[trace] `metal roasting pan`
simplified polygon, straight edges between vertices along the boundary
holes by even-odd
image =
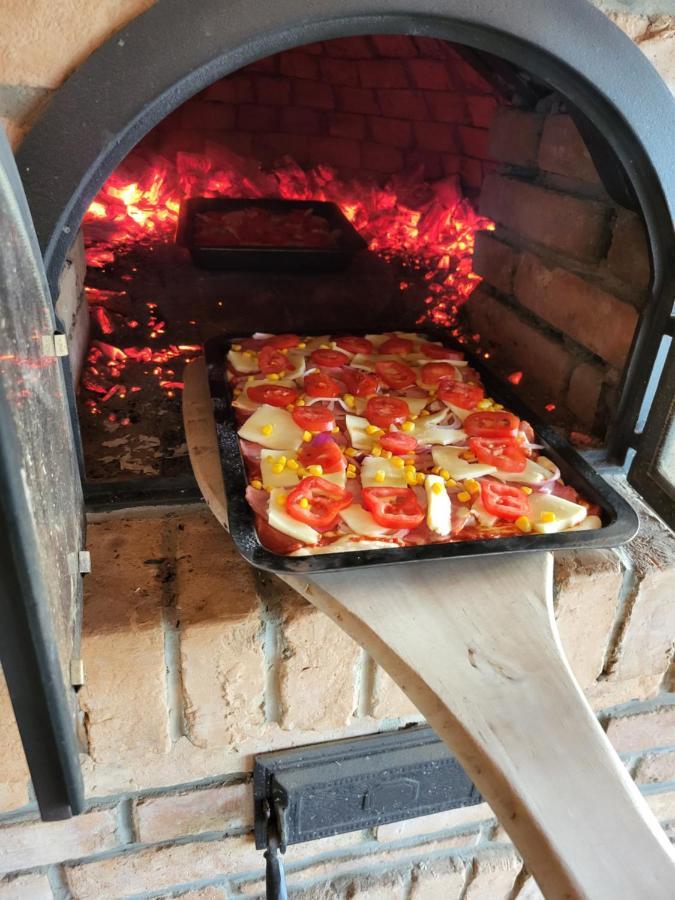
[[[546,454],[559,467],[563,480],[575,488],[584,498],[600,507],[603,527],[595,530],[562,532],[557,534],[525,534],[521,536],[435,544],[408,548],[356,551],[301,557],[290,557],[270,552],[259,542],[254,523],[254,514],[245,498],[247,480],[243,457],[239,448],[234,411],[230,404],[231,393],[226,374],[226,355],[236,336],[219,335],[206,341],[204,350],[227,501],[230,534],[243,557],[254,566],[268,571],[301,574],[332,571],[362,566],[377,566],[445,559],[473,558],[488,554],[501,554],[540,550],[593,549],[615,547],[631,539],[638,531],[638,519],[634,510],[556,431],[541,420],[500,380],[490,373],[480,361],[462,349],[470,365],[478,371],[487,390],[510,410],[530,422]],[[439,340],[438,333],[432,339]]]
[[[336,271],[347,267],[356,253],[366,248],[366,243],[335,203],[315,200],[253,199],[218,197],[213,198],[195,197],[186,200],[181,204],[175,242],[189,249],[194,264],[200,267],[213,270],[254,270],[260,272],[291,271],[296,273]],[[233,211],[252,207],[264,208],[275,214],[282,214],[298,208],[309,209],[327,221],[331,229],[341,232],[335,248],[307,248],[292,246],[262,246],[204,247],[195,243],[194,232],[194,221],[197,213],[208,211]]]

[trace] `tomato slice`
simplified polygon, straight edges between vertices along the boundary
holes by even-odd
[[[521,516],[525,516],[529,514],[530,509],[528,496],[519,488],[512,485],[489,481],[481,481],[481,497],[483,505],[488,513],[508,521],[514,521]]]
[[[345,467],[345,460],[340,448],[334,440],[326,434],[322,434],[309,443],[302,446],[298,454],[298,458],[301,464],[306,467],[313,465],[321,465],[324,473],[329,474],[340,471]]]
[[[287,356],[278,349],[268,346],[264,346],[260,351],[258,359],[260,369],[264,374],[279,373],[285,371],[289,366],[289,362]]]
[[[516,439],[512,437],[500,439],[493,439],[481,437],[471,437],[469,440],[470,448],[480,461],[493,466],[502,471],[517,473],[524,471],[527,461],[527,457]]]
[[[314,433],[323,432],[330,432],[335,426],[335,419],[333,414],[330,410],[314,405],[316,406],[295,407],[292,413],[293,420],[299,427]]]
[[[266,404],[277,407],[285,407],[293,403],[298,399],[299,393],[295,389],[279,385],[258,385],[247,388],[247,394],[249,398],[255,402]]]
[[[378,349],[379,353],[386,354],[408,354],[413,348],[413,341],[402,337],[393,336],[382,343]]]
[[[416,375],[413,369],[401,362],[393,360],[382,360],[375,363],[375,368],[377,373],[388,386],[397,390],[401,390],[416,384]]]
[[[395,455],[403,456],[415,452],[418,443],[413,435],[402,432],[393,431],[388,433],[381,437],[380,442],[381,446]]]
[[[514,415],[506,411],[486,411],[473,413],[466,418],[463,424],[463,428],[469,437],[504,438],[515,436],[519,428],[520,420]]]
[[[300,337],[294,334],[282,334],[280,335],[275,335],[265,340],[264,346],[271,347],[277,349],[287,349],[297,347],[300,342]]]
[[[305,477],[288,495],[286,502],[286,510],[291,517],[322,531],[331,527],[336,521],[340,511],[353,503],[353,498],[350,492],[327,480],[316,476]],[[300,502],[306,499],[309,504],[306,508]]]
[[[381,385],[380,379],[374,373],[368,373],[358,369],[346,368],[339,375],[343,379],[349,392],[355,396],[366,397],[377,393]]]
[[[408,405],[403,399],[395,397],[383,396],[376,396],[369,399],[366,404],[365,415],[369,422],[381,428],[387,428],[393,424],[400,424],[409,417],[410,413]]]
[[[421,350],[427,358],[443,360],[451,359],[462,360],[464,359],[464,354],[460,351],[451,350],[436,344],[428,342],[421,343]]]
[[[347,365],[349,361],[349,357],[344,353],[337,350],[325,349],[319,349],[312,352],[310,356],[310,360],[313,365],[331,368],[337,368]]]
[[[473,409],[479,401],[483,399],[485,395],[483,388],[478,385],[471,385],[464,382],[456,381],[444,380],[439,383],[437,395],[443,402],[465,409]]]
[[[340,396],[340,386],[336,381],[324,372],[312,372],[304,377],[304,387],[305,391],[309,396],[330,398]]]
[[[413,529],[423,521],[425,514],[415,494],[410,488],[384,486],[364,488],[362,492],[363,505],[369,510],[377,523],[386,528],[399,529]]]
[[[450,363],[444,362],[438,362],[434,363],[428,363],[422,366],[420,373],[420,379],[424,384],[437,385],[441,379],[446,379],[451,380],[457,378],[456,370]]]
[[[350,353],[355,353],[369,354],[373,352],[374,348],[372,342],[365,338],[353,336],[336,337],[336,345]]]

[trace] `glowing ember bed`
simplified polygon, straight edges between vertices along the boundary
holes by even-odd
[[[264,567],[289,569],[278,560],[319,563],[351,550],[362,562],[403,561],[422,548],[433,555],[467,555],[465,548],[531,549],[534,542],[566,547],[565,538],[584,544],[621,528],[618,496],[607,500],[606,485],[594,477],[575,456],[573,467],[563,465],[559,449],[540,443],[530,423],[488,395],[479,374],[462,353],[419,334],[396,332],[363,336],[256,335],[207,345],[212,393],[215,399],[232,534],[246,557]],[[562,479],[561,463],[573,477]]]

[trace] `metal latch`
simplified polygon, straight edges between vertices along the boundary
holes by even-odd
[[[286,800],[283,794],[279,792],[273,792],[272,804],[266,799],[263,804],[263,811],[267,825],[267,848],[264,854],[266,862],[266,900],[287,900],[287,891],[283,859],[287,844]]]
[[[91,572],[91,559],[90,552],[86,550],[81,550],[79,551],[68,554],[68,571],[70,575],[86,574]]]
[[[63,357],[67,356],[69,352],[68,347],[67,338],[64,333],[57,332],[42,336],[42,351],[44,356]]]
[[[85,673],[83,660],[79,658],[73,658],[70,662],[70,679],[72,687],[80,687],[84,685],[85,681]]]

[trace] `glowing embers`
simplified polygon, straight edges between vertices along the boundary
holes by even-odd
[[[482,280],[472,270],[475,231],[495,228],[491,221],[478,215],[468,201],[461,196],[457,179],[449,178],[432,183],[424,181],[420,172],[393,176],[383,188],[370,178],[342,180],[333,168],[322,165],[306,172],[287,157],[273,172],[261,171],[258,165],[221,147],[212,147],[206,156],[178,152],[175,164],[161,157],[131,157],[110,176],[85,215],[88,265],[101,268],[112,262],[116,252],[125,252],[134,244],[172,241],[182,199],[193,196],[268,197],[327,200],[337,203],[350,221],[368,241],[370,250],[415,272],[417,282],[422,271],[428,291],[424,301],[427,308],[421,318],[449,328],[457,338],[463,338],[456,326],[456,312]],[[400,288],[406,291],[408,284],[404,280]]]

